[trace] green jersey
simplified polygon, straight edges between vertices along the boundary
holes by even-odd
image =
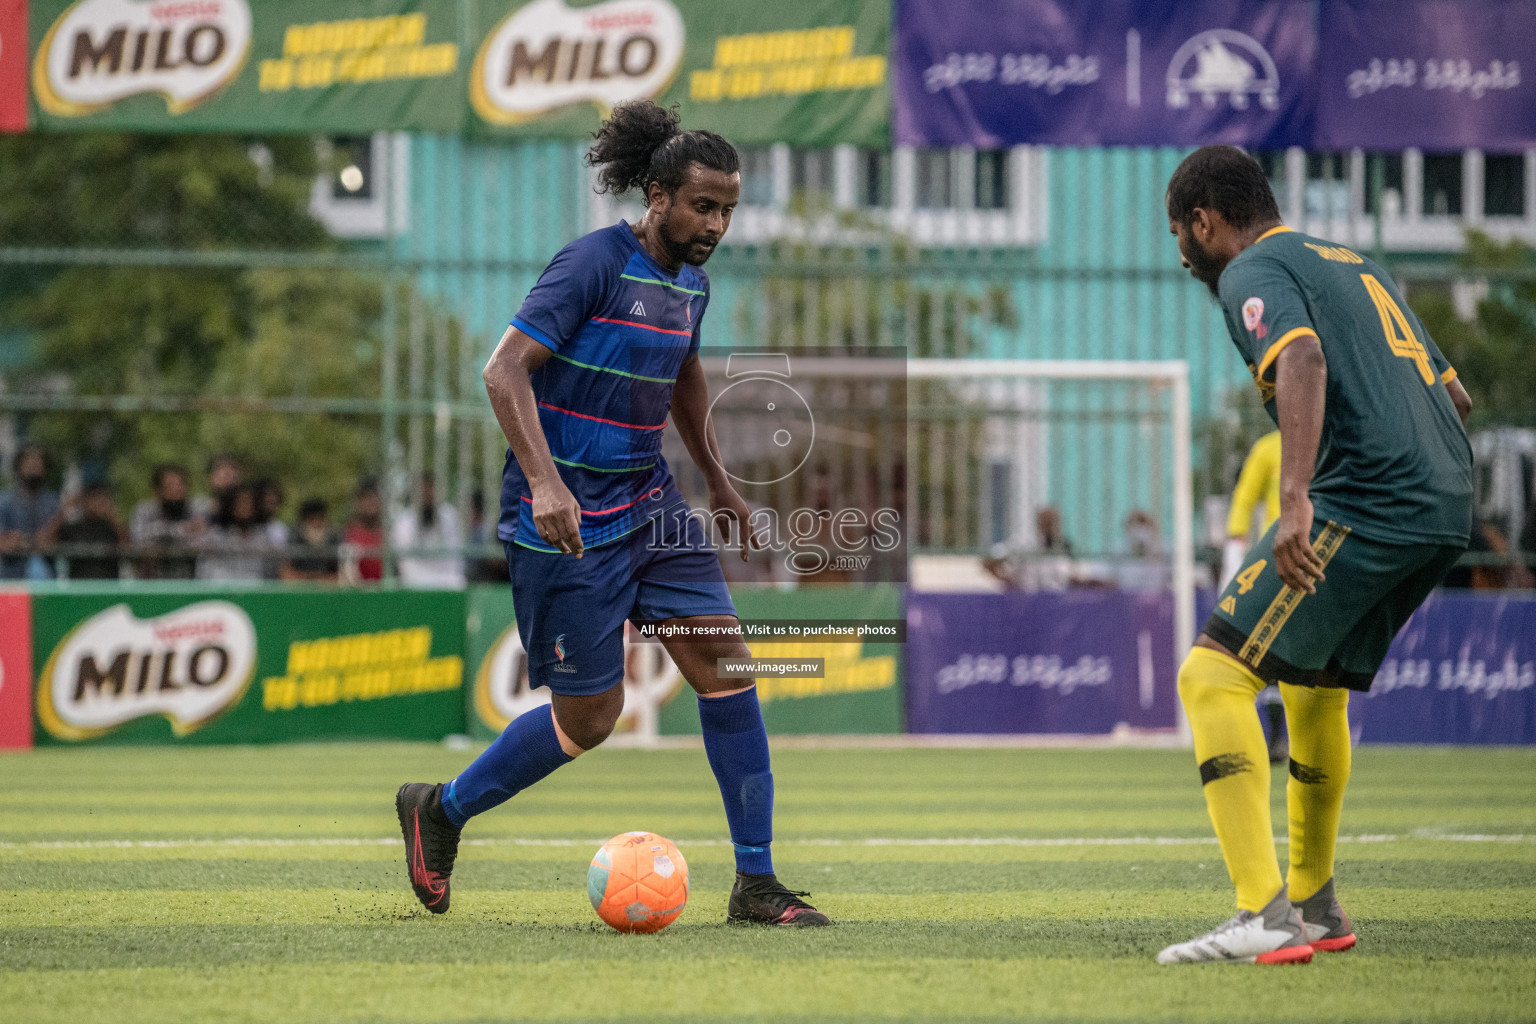
[[[1275,362],[1282,349],[1300,337],[1318,338],[1327,362],[1326,407],[1311,492],[1316,519],[1338,521],[1366,537],[1386,543],[1467,545],[1470,535],[1472,499],[1472,450],[1446,386],[1456,374],[1384,271],[1351,250],[1278,226],[1232,260],[1219,279],[1219,297],[1230,335],[1246,361],[1269,415],[1275,420]]]

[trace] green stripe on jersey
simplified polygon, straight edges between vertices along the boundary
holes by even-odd
[[[557,353],[551,353],[554,358],[579,367],[601,372],[611,373],[637,380],[660,383],[675,384],[675,378],[664,378],[640,375],[616,369],[598,366],[581,362]]]
[[[705,291],[689,289],[661,279],[640,277],[628,274],[620,274],[622,279],[643,283],[655,284],[692,295],[701,296],[705,295]]]
[[[629,468],[600,468],[551,456],[554,461],[564,465],[602,473],[629,473],[654,468],[655,463]]]

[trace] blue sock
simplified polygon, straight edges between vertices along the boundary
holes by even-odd
[[[555,728],[552,707],[547,706],[519,715],[471,765],[445,787],[442,799],[443,810],[452,824],[461,829],[469,818],[497,806],[573,759],[562,750]]]
[[[727,697],[700,697],[698,703],[705,750],[721,791],[739,871],[760,874],[773,873],[770,845],[772,838],[773,789],[768,742],[755,687]]]

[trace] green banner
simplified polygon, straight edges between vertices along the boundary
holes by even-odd
[[[454,0],[350,0],[320,4],[304,0],[77,0],[32,0],[30,21],[33,49],[31,92],[36,126],[56,130],[198,131],[361,134],[390,129],[455,132],[464,128],[466,110],[458,1]]]
[[[894,643],[773,642],[748,640],[752,655],[758,658],[822,658],[825,662],[824,678],[758,678],[757,685],[764,720],[770,734],[826,734],[899,733],[903,728],[902,644]],[[894,584],[812,585],[787,591],[772,587],[734,587],[733,598],[742,620],[850,620],[899,619],[904,616],[901,589]],[[696,704],[692,699],[670,701],[661,708],[659,724],[661,734],[698,734],[699,726]]]
[[[888,54],[890,37],[890,4],[845,0],[782,0],[769,4],[725,3],[713,0],[616,0],[582,6],[555,0],[526,2],[478,2],[471,34],[477,45],[469,73],[473,131],[587,138],[612,106],[628,100],[651,97],[664,105],[679,104],[685,127],[714,129],[739,146],[759,146],[781,141],[808,147],[839,145],[884,146],[889,136]]]
[[[754,657],[825,659],[824,679],[758,679],[757,685],[768,732],[776,734],[894,733],[902,731],[903,705],[901,645],[896,643],[772,643],[749,641]],[[529,689],[522,647],[514,625],[510,587],[475,587],[468,590],[466,655],[470,673],[466,697],[470,734],[482,739],[494,738],[516,716],[550,701],[547,688]],[[658,642],[640,642],[632,631],[626,644],[625,705],[618,731],[698,734],[699,728],[694,694]],[[900,619],[904,613],[900,589],[893,584],[836,586],[807,585],[791,591],[752,586],[733,587],[733,597],[742,619]]]
[[[574,5],[558,0],[338,0],[322,5],[302,0],[33,0],[31,98],[35,125],[50,130],[202,131],[361,134],[382,130],[467,131],[477,135],[587,138],[614,104],[642,97],[680,106],[685,126],[714,129],[739,145],[884,146],[889,138],[889,4],[841,0],[785,0],[764,6],[703,0],[619,0]]]
[[[241,743],[340,738],[389,738],[435,740],[464,730],[463,670],[465,599],[461,591],[324,592],[299,590],[142,592],[105,588],[92,592],[73,589],[67,593],[35,593],[32,601],[35,735],[37,744],[126,743]]]
[[[523,649],[516,629],[511,587],[506,585],[470,587],[466,593],[466,714],[469,734],[481,739],[493,739],[518,715],[549,702],[548,689],[529,690]]]

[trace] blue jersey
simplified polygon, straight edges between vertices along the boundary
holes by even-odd
[[[531,377],[540,423],[560,476],[580,504],[583,546],[593,547],[617,541],[655,515],[684,500],[660,451],[673,387],[682,363],[699,349],[699,325],[708,301],[708,279],[700,269],[686,264],[678,272],[667,271],[646,254],[629,224],[624,221],[571,242],[550,262],[511,324],[554,353]],[[509,449],[505,466],[498,537],[541,552],[556,550],[539,536],[531,515],[531,491],[526,477]]]

